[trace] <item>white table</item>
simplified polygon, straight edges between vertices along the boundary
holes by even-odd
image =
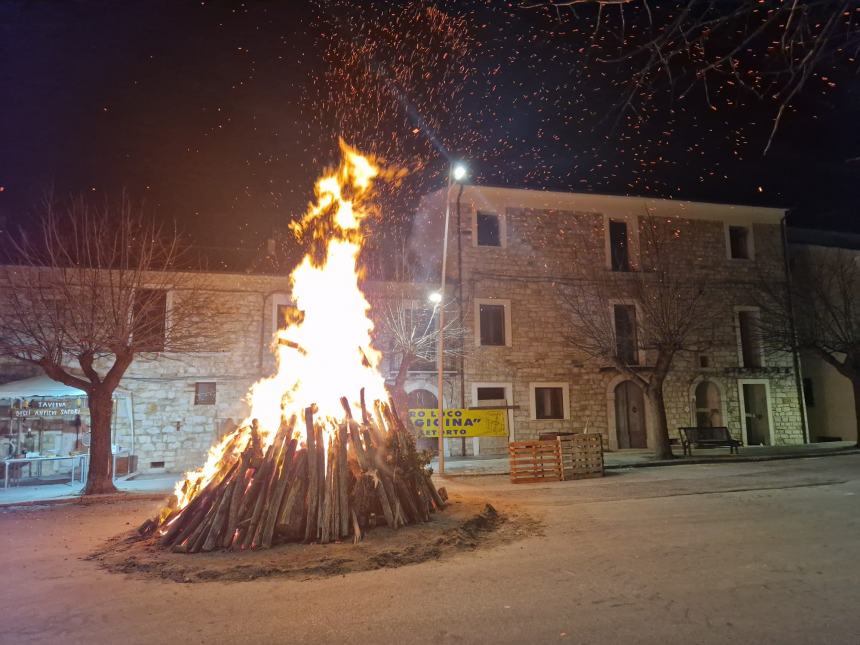
[[[80,483],[84,483],[85,464],[88,454],[80,454],[78,455],[60,456],[44,457],[16,458],[0,460],[0,463],[5,464],[4,475],[4,489],[8,488],[9,473],[11,464],[38,463],[49,461],[73,460],[70,485],[75,482],[75,471],[78,467]]]

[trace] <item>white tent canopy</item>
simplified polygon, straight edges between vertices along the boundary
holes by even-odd
[[[0,386],[0,400],[36,397],[50,397],[54,398],[73,397],[86,397],[86,393],[81,390],[56,381],[43,374],[38,376],[8,383]],[[129,397],[129,392],[117,388],[114,393],[114,399],[124,399]]]

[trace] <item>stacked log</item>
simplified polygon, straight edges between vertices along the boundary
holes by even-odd
[[[338,420],[317,418],[316,406],[305,408],[302,421],[284,416],[272,442],[263,450],[263,437],[255,420],[250,427],[237,430],[225,449],[218,472],[179,509],[177,500],[160,514],[160,520],[148,520],[139,529],[142,534],[155,534],[159,545],[185,554],[222,549],[265,549],[282,542],[297,541],[326,543],[350,538],[357,543],[369,528],[384,525],[394,529],[410,524],[429,521],[432,514],[445,505],[415,447],[414,440],[403,425],[391,403],[377,402],[371,417],[361,392],[361,420],[354,418],[346,397],[342,398],[343,417]],[[244,436],[246,443],[242,451],[237,450]]]

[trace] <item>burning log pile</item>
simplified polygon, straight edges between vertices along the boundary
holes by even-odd
[[[357,543],[367,530],[381,523],[395,529],[410,524],[429,521],[431,513],[443,508],[445,503],[433,484],[412,438],[390,405],[377,401],[371,418],[361,390],[361,421],[354,419],[347,398],[340,398],[344,413],[342,421],[315,418],[316,406],[306,408],[302,419],[284,417],[272,443],[263,451],[263,437],[255,420],[249,428],[238,429],[229,440],[218,472],[198,491],[181,491],[190,502],[180,508],[177,495],[157,520],[148,520],[138,529],[142,535],[155,535],[159,546],[188,554],[219,549],[263,549],[282,542],[297,541],[328,543],[351,537]],[[300,423],[304,430],[305,444],[299,445]]]

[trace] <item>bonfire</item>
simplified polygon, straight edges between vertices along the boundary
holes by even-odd
[[[373,181],[392,174],[342,142],[340,165],[315,184],[316,199],[303,218],[290,226],[310,250],[290,276],[295,313],[286,328],[277,332],[274,344],[277,372],[253,385],[248,396],[251,412],[247,419],[212,448],[204,465],[178,482],[174,495],[155,519],[147,520],[139,530],[163,547],[190,553],[220,549],[266,548],[285,541],[328,542],[351,538],[358,542],[369,528],[383,524],[393,529],[425,520],[445,505],[409,433],[394,410],[378,367],[382,356],[371,344],[372,323],[368,316],[370,305],[359,287],[359,255],[363,244],[362,223],[372,211]]]

